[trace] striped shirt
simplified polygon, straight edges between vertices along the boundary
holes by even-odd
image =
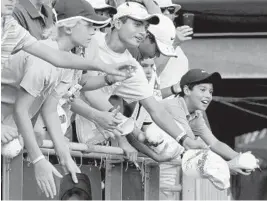
[[[5,16],[3,25],[1,33],[1,66],[2,66],[7,62],[10,55],[26,47],[28,47],[38,40],[31,36],[29,32],[19,25],[17,21],[11,16]]]

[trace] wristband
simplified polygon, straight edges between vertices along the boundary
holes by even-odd
[[[108,110],[108,112],[112,112],[115,108],[116,107],[112,107],[112,108]]]
[[[38,157],[34,160],[32,162],[33,165],[40,161],[40,160],[45,159],[44,155],[42,155]]]
[[[177,94],[174,90],[174,84],[173,86],[172,84],[171,89],[172,94],[176,95]]]
[[[105,81],[109,86],[113,84],[108,78],[108,75],[104,76],[104,79]]]
[[[183,135],[185,136],[181,137],[180,141],[178,143],[183,146],[183,143],[188,136],[189,135]]]

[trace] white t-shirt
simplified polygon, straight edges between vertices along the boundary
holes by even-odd
[[[115,84],[111,86],[104,87],[100,90],[104,91],[108,96],[117,95],[123,98],[126,102],[130,103],[141,100],[145,99],[153,95],[153,90],[149,86],[144,72],[141,65],[134,59],[128,50],[126,50],[122,53],[117,53],[110,49],[106,43],[105,37],[106,35],[105,33],[97,32],[94,37],[90,44],[85,53],[86,57],[92,57],[92,55],[96,56],[102,59],[106,63],[110,64],[128,61],[130,65],[134,65],[137,67],[136,74],[132,77],[122,82]],[[103,72],[95,72],[94,75],[103,75]],[[88,72],[92,74],[94,73]]]
[[[160,85],[161,89],[172,86],[180,81],[182,76],[187,72],[189,68],[188,65],[188,60],[182,49],[178,46],[176,49],[176,54],[179,56],[175,58],[175,57],[170,58],[161,74],[160,75]],[[158,62],[160,62],[160,58],[159,57]]]
[[[54,67],[53,65],[43,60],[29,54],[23,51],[21,51],[14,55],[9,58],[8,62],[6,62],[2,68],[1,83],[2,84],[1,89],[1,103],[2,109],[1,113],[2,119],[1,119],[3,124],[5,121],[9,122],[13,117],[13,109],[18,91],[21,87],[25,89],[29,94],[36,98],[29,110],[30,117],[32,117],[37,113],[46,98],[60,81],[62,78],[64,69]],[[42,42],[46,43],[45,44],[58,49],[58,45],[56,41],[48,40]],[[12,122],[9,123],[13,124]]]
[[[107,101],[111,95],[117,95],[123,98],[126,102],[130,103],[141,100],[145,99],[153,95],[153,87],[149,86],[149,85],[142,67],[132,56],[128,50],[122,53],[117,53],[110,49],[106,43],[105,36],[107,35],[101,32],[97,32],[94,36],[85,52],[85,57],[90,58],[98,57],[106,63],[111,64],[121,62],[129,61],[129,64],[135,65],[137,68],[136,75],[120,83],[117,83],[111,86],[106,86],[97,90],[102,92],[102,93],[105,98],[101,101]],[[105,141],[105,139],[102,134],[101,135],[94,123],[86,119],[79,115],[76,115],[76,127],[77,137],[79,142],[86,143],[96,144],[101,143]],[[95,71],[87,71],[88,75],[93,76],[103,75],[106,73]]]

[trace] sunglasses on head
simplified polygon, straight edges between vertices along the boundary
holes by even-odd
[[[173,7],[164,7],[166,8],[161,8],[161,12],[164,13],[167,9],[170,14],[174,14],[175,10],[175,8]]]

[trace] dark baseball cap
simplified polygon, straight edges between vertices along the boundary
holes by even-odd
[[[92,196],[91,187],[90,181],[87,175],[82,173],[76,173],[77,179],[78,179],[78,183],[74,183],[72,179],[71,174],[68,174],[66,175],[61,179],[59,196],[60,200],[67,200],[71,197],[75,197],[77,200],[79,197],[79,200],[92,200]]]
[[[212,73],[210,74],[204,70],[202,69],[191,69],[184,75],[182,77],[180,81],[180,87],[182,88],[186,85],[188,85],[194,83],[208,83],[217,84],[221,79],[221,75],[217,72]]]
[[[57,13],[57,18],[58,22],[60,22],[72,19],[77,19],[79,18],[89,22],[93,22],[94,26],[99,26],[101,27],[106,25],[111,22],[111,18],[104,17],[96,14],[94,9],[89,2],[88,2],[84,0],[58,0],[58,1],[55,6],[55,9]]]

